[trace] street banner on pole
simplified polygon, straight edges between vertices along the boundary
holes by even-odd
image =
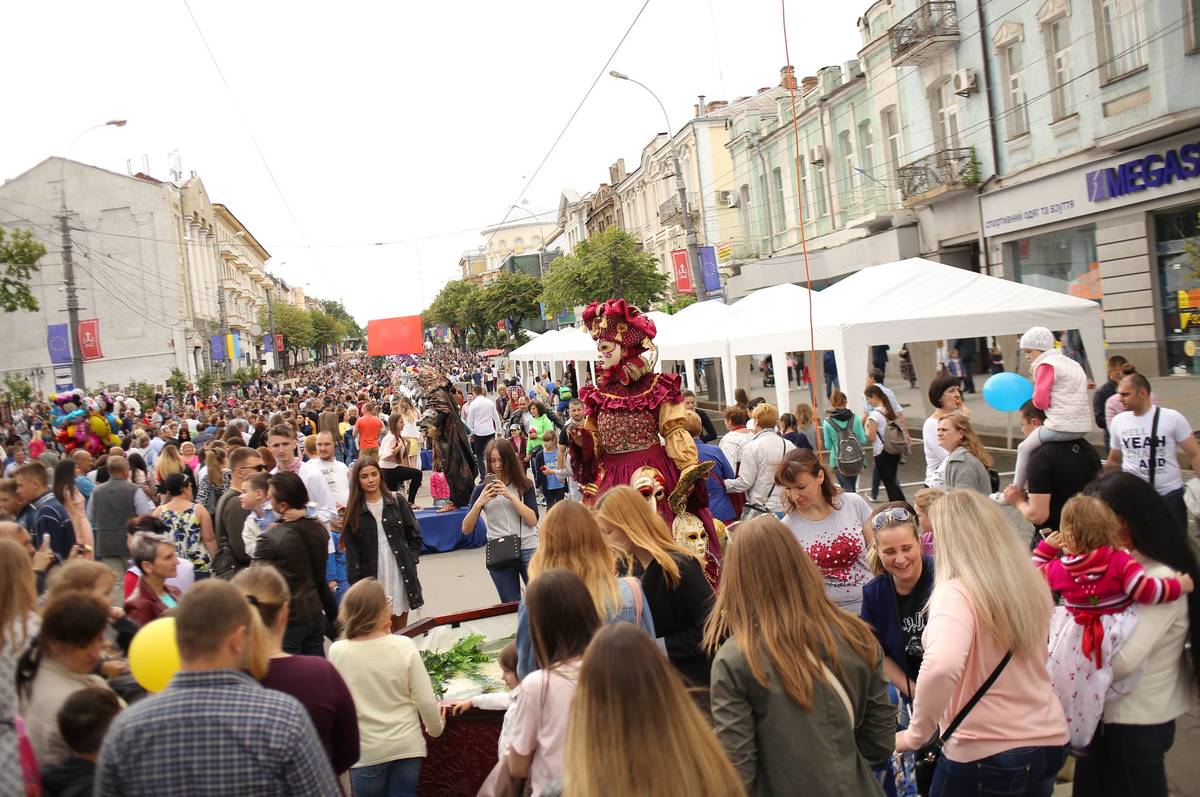
[[[699,257],[705,293],[721,290],[720,277],[718,271],[716,251],[712,246],[699,247]]]
[[[211,358],[213,362],[224,362],[226,358],[225,346],[221,335],[213,335],[210,339]]]
[[[674,273],[676,290],[681,293],[691,293],[693,290],[693,286],[687,249],[681,250],[672,250],[671,255]]]
[[[269,352],[274,350],[274,344],[272,336],[268,335],[264,335],[262,341],[263,352]]]
[[[393,354],[418,354],[424,351],[421,320],[419,315],[392,318],[369,320],[367,330],[368,356],[383,356]]]
[[[47,326],[47,346],[52,364],[71,364],[72,358],[69,337],[69,328],[67,324],[56,324]]]
[[[275,334],[275,352],[284,352],[285,349],[284,336],[283,334]]]
[[[82,357],[85,361],[103,358],[99,336],[99,319],[80,320],[78,328],[79,342]]]

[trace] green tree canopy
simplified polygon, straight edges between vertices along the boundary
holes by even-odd
[[[468,329],[473,328],[471,311],[478,309],[475,296],[479,290],[478,286],[459,280],[453,280],[445,284],[429,308],[430,319],[436,324],[447,326],[451,329],[455,344],[465,348]]]
[[[344,338],[360,340],[365,338],[364,332],[357,322],[346,310],[341,301],[333,300],[323,300],[322,305],[325,313],[341,323],[344,333]]]
[[[312,318],[308,312],[289,304],[277,303],[274,307],[274,319],[275,333],[284,335],[285,354],[288,349],[294,352],[312,347],[316,341]],[[269,328],[267,307],[262,307],[259,314],[259,322],[265,330]]]
[[[512,318],[514,328],[519,328],[523,320],[537,315],[542,291],[541,279],[521,273],[504,273],[482,290],[488,325],[493,328],[497,323]]]
[[[543,280],[543,299],[549,311],[556,313],[565,309],[611,298],[622,298],[640,308],[646,308],[666,294],[668,278],[658,270],[656,260],[652,254],[642,251],[637,240],[619,228],[611,228],[580,243],[572,253],[552,261]]]
[[[13,312],[20,310],[36,311],[40,306],[31,289],[32,275],[40,269],[37,262],[46,252],[45,246],[33,236],[29,230],[17,229],[6,233],[4,229],[0,229],[0,264],[4,267],[0,274],[0,311]]]

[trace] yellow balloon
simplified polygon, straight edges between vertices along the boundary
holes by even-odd
[[[133,639],[129,649],[129,661],[131,672],[138,684],[148,691],[154,693],[162,691],[168,684],[173,676],[180,668],[180,658],[175,635],[175,619],[171,617],[163,617],[153,621],[140,629]]]
[[[99,436],[105,435],[109,433],[109,428],[106,420],[102,417],[94,415],[90,417],[88,422],[90,431]]]

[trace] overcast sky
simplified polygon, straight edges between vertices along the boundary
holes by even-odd
[[[146,155],[152,176],[169,180],[169,152],[180,151],[185,175],[194,169],[203,180],[212,200],[227,205],[271,253],[270,270],[322,298],[341,298],[358,320],[418,313],[445,282],[458,275],[457,256],[483,242],[477,230],[500,220],[515,200],[644,0],[489,2],[239,2],[191,0],[192,8],[233,93],[225,89],[182,0],[108,3],[26,1],[7,5],[0,68],[8,75],[0,179],[12,178],[50,155],[61,154],[79,131],[110,118],[128,118],[129,126],[92,131],[71,148],[70,158],[124,173],[129,158],[138,172]],[[777,83],[785,58],[778,0],[652,0],[610,66],[639,79],[660,94],[676,129],[690,116],[697,95],[728,100]],[[588,192],[607,179],[607,166],[621,156],[632,169],[643,147],[664,124],[654,100],[635,85],[603,77],[525,196],[534,211],[553,211],[563,187]],[[798,77],[853,58],[860,45],[855,22],[870,4],[787,0],[791,51]],[[297,228],[254,145],[259,144],[302,231]]]

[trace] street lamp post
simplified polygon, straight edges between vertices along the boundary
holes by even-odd
[[[667,133],[671,148],[671,155],[675,178],[675,184],[683,217],[685,239],[694,291],[698,302],[706,299],[700,266],[698,241],[688,204],[686,187],[678,154],[678,149],[674,141],[673,132],[665,106],[657,95],[647,86],[623,73],[613,70],[608,74],[613,78],[630,82],[640,86],[654,97],[663,113],[667,128]]]
[[[60,196],[60,213],[58,217],[62,242],[62,259],[70,341],[72,381],[76,388],[85,389],[83,360],[79,338],[79,304],[73,265],[73,249],[69,225],[69,218],[65,190],[65,166],[69,152],[76,142],[89,132],[106,126],[123,127],[128,122],[122,119],[108,121],[88,128],[79,133],[67,147],[61,159],[59,180]]]

